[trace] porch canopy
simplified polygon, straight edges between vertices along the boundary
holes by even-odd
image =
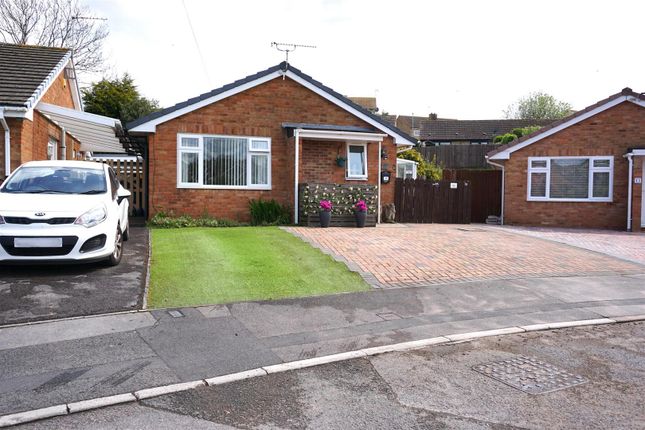
[[[294,161],[295,165],[294,186],[294,223],[298,224],[299,188],[299,145],[300,139],[308,139],[353,142],[369,142],[378,143],[378,154],[381,154],[381,146],[383,139],[388,136],[373,129],[353,126],[326,124],[290,123],[283,123],[282,126],[287,132],[287,137],[293,137],[295,141],[295,156]],[[378,195],[378,205],[377,212],[378,222],[380,222],[380,208],[381,204],[380,191],[380,185],[377,181]],[[381,157],[379,156],[379,162],[378,171],[380,176],[381,166]]]
[[[120,121],[116,119],[49,104],[45,103],[39,103],[36,107],[37,110],[61,127],[67,132],[80,141],[81,145],[80,150],[84,152],[117,153],[124,154],[126,151],[117,134],[122,134],[122,129]]]

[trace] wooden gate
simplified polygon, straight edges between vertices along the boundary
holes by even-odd
[[[129,198],[130,216],[143,216],[146,214],[147,196],[147,183],[146,178],[145,159],[138,157],[135,159],[117,159],[95,158],[94,161],[105,163],[113,168],[122,186],[131,192],[131,196]]]
[[[501,216],[501,202],[502,170],[466,170],[456,169],[454,170],[444,170],[443,175],[444,179],[456,181],[470,181],[472,198],[471,221],[478,223],[484,223],[489,215]]]
[[[469,181],[431,181],[423,179],[408,179],[396,178],[395,193],[396,221],[407,223],[453,223],[466,224],[470,223],[471,213],[471,189]]]

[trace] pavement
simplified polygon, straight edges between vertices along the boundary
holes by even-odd
[[[218,376],[269,365],[360,349],[445,335],[540,323],[645,315],[645,273],[586,277],[535,278],[435,285],[422,288],[388,289],[366,292],[265,302],[248,302],[196,308],[183,308],[174,318],[168,310],[144,311],[62,320],[0,328],[0,415],[103,396],[130,392],[145,388]]]
[[[413,224],[382,224],[375,228],[364,229],[288,227],[284,229],[301,238],[361,274],[365,281],[376,288],[393,288],[485,280],[575,276],[594,276],[615,273],[642,273],[645,269],[645,235],[610,232],[568,232],[569,241],[555,241],[542,231],[532,229],[531,234],[518,234],[520,230],[479,225]],[[580,246],[593,240],[599,245],[595,248]]]
[[[381,428],[394,429],[513,429],[518,428],[541,429],[633,429],[645,427],[645,410],[642,406],[642,394],[645,390],[645,322],[516,334],[438,346],[407,352],[396,352],[264,376],[213,387],[205,387],[117,406],[59,417],[19,427],[34,430],[82,428],[87,429],[181,428],[202,429],[260,428],[309,429]],[[584,383],[544,394],[528,394],[473,370],[474,365],[528,357],[581,377]]]
[[[146,228],[132,226],[130,240],[125,242],[123,260],[118,266],[108,267],[101,263],[91,263],[79,265],[9,266],[0,266],[0,325],[39,321],[49,319],[95,314],[136,309],[140,309],[142,305],[148,259],[148,233]]]

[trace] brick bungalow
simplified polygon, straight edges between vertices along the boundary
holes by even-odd
[[[502,223],[533,226],[601,228],[642,232],[645,227],[645,213],[642,182],[645,159],[645,97],[627,88],[585,109],[488,153],[488,163],[503,169]]]
[[[0,181],[26,161],[52,159],[82,159],[86,153],[97,150],[102,152],[125,153],[124,149],[115,134],[120,127],[119,120],[82,112],[81,99],[70,51],[66,49],[0,43],[0,134]]]
[[[397,151],[415,144],[415,140],[371,112],[305,74],[291,65],[284,62],[276,66],[142,118],[127,125],[130,135],[147,135],[149,160],[149,215],[161,212],[199,216],[206,213],[217,218],[249,221],[249,199],[273,199],[292,208],[295,223],[314,216],[319,199],[329,198],[336,203],[334,218],[349,214],[359,189],[369,198],[372,222],[379,221],[382,206],[394,202],[394,180],[388,181],[386,176],[394,176]]]

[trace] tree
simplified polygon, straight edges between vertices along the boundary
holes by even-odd
[[[521,98],[515,103],[509,106],[505,113],[506,118],[513,119],[525,119],[538,120],[559,119],[565,117],[571,112],[572,108],[570,104],[556,99],[552,96],[543,92],[534,92],[526,96]]]
[[[417,176],[436,181],[442,179],[442,169],[436,162],[436,155],[431,162],[426,161],[419,151],[413,148],[402,152],[397,155],[397,158],[400,158],[414,161],[418,163],[417,168]]]
[[[89,8],[80,4],[78,0],[0,0],[0,39],[5,42],[24,45],[29,44],[33,45],[68,48],[73,51],[75,66],[79,72],[102,71],[104,67],[104,59],[102,54],[103,42],[109,33],[106,24],[101,20],[87,19],[93,16]]]
[[[107,79],[105,78],[98,82],[94,83],[87,89],[82,90],[84,103],[86,112],[97,114],[120,119],[123,125],[140,117],[159,110],[159,105],[157,100],[144,98],[138,91],[133,79],[126,72],[122,78]]]

